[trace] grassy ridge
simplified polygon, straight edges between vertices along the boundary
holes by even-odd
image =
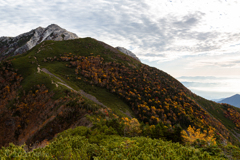
[[[60,78],[75,90],[81,89],[86,92],[94,96],[101,102],[112,109],[117,113],[122,116],[127,116],[124,112],[129,112],[133,117],[134,115],[126,103],[117,97],[117,96],[110,93],[105,89],[95,86],[90,85],[82,81],[75,81],[75,73],[73,69],[66,67],[67,62],[50,61],[52,62],[50,63],[43,62],[49,58],[47,57],[54,57],[58,58],[66,53],[73,53],[76,55],[83,55],[87,56],[100,54],[104,57],[106,62],[113,61],[117,61],[126,65],[132,64],[136,63],[136,65],[140,63],[134,59],[129,57],[122,53],[118,51],[113,52],[109,49],[105,47],[99,42],[93,39],[89,38],[82,39],[73,40],[65,41],[46,41],[38,45],[26,53],[21,55],[9,58],[12,59],[13,67],[17,69],[20,74],[25,78],[21,84],[26,91],[30,90],[32,86],[39,84],[44,84],[51,91],[56,89],[55,85],[51,83],[52,80],[56,82],[59,81],[42,72],[37,74],[37,67],[45,68]],[[61,96],[57,91],[55,97]],[[119,58],[119,55],[125,58],[123,59]]]

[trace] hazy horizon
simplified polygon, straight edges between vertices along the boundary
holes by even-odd
[[[198,77],[177,77],[177,78],[182,84],[188,88],[194,93],[203,97],[210,100],[226,98],[230,97],[234,95],[239,94],[240,88],[240,87],[238,84],[240,80],[240,77],[236,78],[238,77],[232,78],[234,77],[214,77],[210,76],[206,77],[196,76]],[[230,88],[230,91],[227,90]]]

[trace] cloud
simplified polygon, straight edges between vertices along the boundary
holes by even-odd
[[[238,93],[240,92],[240,86],[238,85],[240,80],[240,77],[224,77],[206,76],[181,76],[183,77],[178,77],[177,79],[193,92],[202,96],[208,99],[214,99],[227,97]]]
[[[186,55],[193,55],[202,54],[205,52],[217,52],[221,51],[223,46],[231,43],[233,49],[235,42],[240,41],[240,34],[236,33],[226,32],[216,29],[209,29],[211,16],[216,16],[217,10],[212,8],[213,12],[203,6],[203,2],[191,3],[187,3],[183,0],[182,3],[163,1],[159,2],[154,0],[151,3],[143,0],[113,0],[100,0],[80,1],[74,0],[70,1],[66,0],[56,1],[49,3],[45,0],[34,1],[30,0],[22,1],[24,0],[15,1],[13,0],[8,2],[4,1],[0,6],[0,33],[4,36],[15,36],[19,34],[41,26],[45,27],[50,24],[55,23],[59,24],[60,26],[78,34],[81,37],[92,37],[106,42],[114,46],[119,46],[120,44],[127,49],[131,48],[134,53],[145,59],[161,61],[170,61]],[[213,1],[215,2],[207,2],[223,7],[226,2]],[[223,12],[227,14],[227,9],[223,8]],[[216,27],[213,24],[212,28]]]
[[[176,47],[176,49],[169,44],[175,43],[175,39],[197,39],[191,35],[201,36],[197,33],[190,32],[190,29],[197,25],[204,14],[199,12],[190,13],[190,14],[179,17],[175,17],[170,14],[163,17],[159,16],[156,18],[152,18],[151,14],[147,14],[149,9],[151,9],[151,5],[142,1],[106,1],[89,1],[91,2],[77,1],[54,1],[50,4],[43,0],[34,2],[29,0],[22,2],[5,4],[1,9],[0,13],[7,22],[0,27],[3,28],[10,24],[16,24],[12,32],[16,32],[18,24],[22,24],[27,25],[32,24],[36,24],[36,20],[41,25],[47,26],[49,24],[56,23],[66,28],[74,28],[74,31],[78,32],[79,36],[93,36],[102,40],[109,36],[110,37],[119,38],[116,42],[108,40],[110,44],[115,45],[121,41],[125,41],[127,48],[130,46],[136,46],[141,49],[136,50],[136,54],[145,53],[156,53],[162,55],[162,52],[170,51],[186,51],[181,47]],[[7,32],[3,30],[0,33]]]
[[[162,62],[175,60],[185,56],[206,54],[208,55],[223,54],[227,52],[239,51],[240,34],[237,30],[239,25],[233,25],[232,17],[236,18],[236,15],[240,15],[239,11],[236,10],[240,3],[229,3],[214,1],[188,3],[184,1],[180,2],[170,2],[164,0],[160,2],[156,0],[150,2],[142,0],[92,0],[88,1],[68,0],[52,1],[49,3],[45,0],[39,0],[35,1],[31,0],[22,1],[10,0],[12,1],[4,1],[0,5],[0,32],[1,36],[15,36],[19,34],[41,26],[45,27],[50,24],[55,23],[68,30],[78,34],[81,37],[92,37],[105,42],[113,46],[122,46],[129,49],[139,57],[146,60]],[[235,66],[233,62],[224,65],[216,63],[213,65],[231,67]],[[231,20],[232,25],[222,24]],[[210,63],[199,62],[198,64],[205,65]],[[210,4],[217,7],[209,9]],[[219,13],[218,7],[223,11]],[[231,32],[225,28],[231,28]]]
[[[142,57],[140,56],[147,57],[166,57],[166,54],[154,54],[148,53],[146,54],[140,54],[137,56]]]
[[[213,99],[217,100],[216,99],[226,98],[231,96],[237,94],[236,92],[226,91],[225,92],[207,91],[195,89],[191,89],[192,92],[198,95],[200,95],[204,98],[205,98],[209,100],[215,100]]]
[[[202,82],[206,82],[211,83],[209,82],[223,81],[236,80],[236,81],[240,80],[240,76],[239,75],[237,76],[221,77],[211,76],[185,76],[177,77],[178,80],[185,81],[192,81],[202,83]]]
[[[198,24],[200,20],[205,14],[200,12],[194,12],[196,13],[186,15],[186,16],[181,17],[181,20],[177,21],[173,20],[176,21],[172,23],[174,27],[175,26],[177,28],[184,29],[188,29],[192,27],[197,25]]]
[[[238,25],[231,25],[223,24],[222,21],[227,22],[233,17],[240,16],[235,3],[227,6],[225,2],[212,1],[207,3],[221,8],[223,13],[219,14],[217,7],[209,9],[204,2],[176,2],[160,1],[154,0],[150,2],[142,0],[110,0],[97,0],[83,1],[74,0],[70,1],[66,0],[56,0],[49,3],[45,0],[39,0],[35,1],[31,0],[21,1],[5,1],[0,4],[0,36],[15,36],[21,33],[26,32],[39,26],[45,27],[50,24],[55,23],[64,28],[72,32],[77,33],[79,37],[92,37],[105,42],[113,46],[122,46],[130,50],[142,59],[151,62],[155,61],[161,63],[166,61],[175,63],[174,61],[191,56],[191,63],[185,68],[190,68],[207,66],[228,67],[239,67],[238,61],[231,60],[232,56],[227,53],[235,52],[239,53],[240,49],[240,33],[237,32]],[[224,54],[223,60],[217,61],[221,58],[215,56]],[[230,27],[234,32],[225,29]],[[203,55],[203,57],[199,59],[199,55]],[[236,11],[234,15],[231,10]]]
[[[229,53],[213,55],[209,55],[207,54],[203,56],[199,57],[194,61],[191,62],[187,65],[190,67],[195,67],[193,68],[199,67],[204,67],[209,66],[221,68],[240,68],[240,57],[239,52],[232,52],[234,53]]]
[[[219,85],[218,83],[209,83],[195,82],[189,82],[183,81],[182,84],[187,87],[215,87]]]

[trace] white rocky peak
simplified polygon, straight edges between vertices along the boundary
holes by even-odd
[[[62,28],[55,24],[51,24],[46,28],[39,27],[28,32],[20,35],[16,37],[0,37],[0,56],[3,55],[13,54],[14,55],[23,53],[29,50],[38,44],[46,40],[62,41],[63,40],[77,39],[78,37],[77,35]]]
[[[135,55],[135,54],[128,50],[123,47],[116,47],[116,49],[117,49],[121,52],[129,56],[130,56],[135,59],[139,61],[141,60]]]

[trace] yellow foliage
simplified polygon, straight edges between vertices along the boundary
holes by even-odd
[[[140,124],[136,118],[132,118],[130,121],[127,117],[121,119],[123,120],[125,125],[124,132],[125,135],[134,136],[139,135],[142,131],[140,128]]]
[[[209,131],[204,130],[204,131],[205,132],[201,133],[200,129],[196,129],[195,127],[191,127],[191,126],[190,124],[186,132],[184,129],[182,132],[182,137],[183,137],[185,142],[190,142],[188,143],[193,144],[198,139],[205,142],[209,144],[211,144],[215,145],[216,143],[216,138],[214,138],[214,130],[210,127]]]

